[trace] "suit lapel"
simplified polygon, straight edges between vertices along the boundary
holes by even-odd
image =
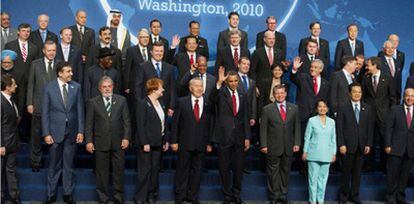
[[[103,97],[100,97],[97,101],[97,105],[99,110],[100,110],[103,115],[105,115],[106,118],[108,118],[108,113],[107,115],[105,103]]]
[[[63,101],[62,94],[62,93],[60,89],[59,84],[57,80],[55,80],[54,84],[54,88],[57,94],[58,99],[62,106],[65,111],[66,109]]]

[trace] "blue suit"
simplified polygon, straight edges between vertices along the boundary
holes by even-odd
[[[324,202],[325,190],[329,173],[329,167],[333,157],[336,153],[336,140],[335,121],[327,116],[325,126],[321,121],[319,116],[315,116],[310,118],[307,125],[305,133],[304,143],[304,147],[303,152],[307,154],[308,167],[309,199],[310,203]]]
[[[67,86],[68,93],[67,102],[67,107],[64,105],[62,93],[57,80],[54,80],[45,86],[43,94],[42,105],[42,135],[44,136],[51,135],[55,143],[50,146],[50,159],[48,173],[48,198],[56,196],[57,187],[60,176],[62,174],[63,187],[64,195],[71,195],[73,191],[74,187],[72,168],[76,147],[76,137],[78,133],[84,133],[84,108],[80,85],[75,82],[69,82]]]

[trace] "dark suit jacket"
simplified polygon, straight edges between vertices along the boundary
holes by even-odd
[[[233,56],[232,51],[230,45],[229,46],[219,49],[217,53],[217,57],[215,65],[215,70],[214,72],[215,76],[218,76],[218,70],[220,66],[223,66],[224,67],[226,72],[230,70],[238,71],[237,65],[235,65]],[[240,50],[238,50],[239,58],[244,57],[250,58],[250,55],[249,50],[244,48],[240,45]]]
[[[121,80],[119,74],[119,73],[116,69],[112,68],[106,69],[102,68],[100,65],[96,64],[88,69],[85,76],[83,89],[85,102],[86,102],[90,99],[98,95],[100,95],[99,88],[99,83],[100,79],[104,76],[108,76],[113,80],[114,84],[114,93],[120,93],[121,87],[120,88]]]
[[[72,31],[72,40],[71,44],[81,49],[81,51],[82,55],[87,56],[89,47],[95,45],[95,31],[91,28],[85,26],[84,29],[84,36],[83,40],[81,40],[81,36],[79,31],[77,25],[74,25],[69,27]]]
[[[228,27],[227,29],[220,32],[218,37],[217,44],[217,51],[223,48],[230,46],[230,37],[229,33],[230,31]],[[241,37],[240,46],[242,50],[244,50],[242,49],[248,50],[248,33],[240,29],[239,30],[241,33]]]
[[[405,53],[399,50],[397,50],[397,58],[395,60],[399,68],[400,67],[402,69],[404,68],[405,62]],[[384,52],[383,51],[379,51],[381,52],[378,52],[378,57],[382,57],[384,56]],[[410,70],[410,75],[412,75],[411,73],[414,73],[414,72],[411,72],[411,68]],[[414,67],[413,68],[414,70]]]
[[[300,73],[305,73],[310,74],[311,60],[310,60],[308,55],[306,53],[302,55],[300,55],[300,57],[302,62],[303,62],[301,66],[298,71]],[[323,61],[324,65],[324,68],[321,74],[321,76],[325,79],[327,79],[328,76],[327,75],[328,71],[326,66],[325,65],[325,61],[321,58],[319,56],[315,56],[315,59],[319,59]]]
[[[214,133],[211,141],[217,143],[223,146],[230,146],[234,145],[239,146],[244,146],[244,139],[251,139],[248,110],[248,100],[247,95],[242,93],[238,92],[239,100],[239,108],[236,116],[234,116],[232,106],[232,97],[229,90],[226,86],[222,86],[219,90],[214,89],[210,96],[210,101],[215,104],[216,108],[216,116],[215,120]]]
[[[285,155],[288,156],[293,156],[293,145],[301,146],[301,135],[300,122],[298,110],[297,106],[293,104],[286,102],[286,121],[283,121],[276,103],[272,103],[265,106],[263,109],[260,126],[260,148],[267,147],[268,149],[268,155],[277,156]]]
[[[327,100],[329,92],[329,82],[321,77],[321,81],[319,85],[319,91],[316,96],[313,89],[313,79],[311,75],[306,73],[290,73],[290,79],[297,87],[296,96],[296,100],[299,110],[301,122],[305,122],[309,120],[308,119],[316,114],[315,109],[315,104],[318,99],[323,99]]]
[[[405,89],[410,88],[414,88],[414,76],[411,76],[407,78]]]
[[[282,61],[283,60],[285,60],[287,51],[287,43],[285,34],[281,33],[282,32],[275,31],[275,43],[274,48],[278,48],[279,51],[280,49]],[[266,31],[259,32],[256,37],[256,50],[260,48],[264,47],[265,43],[264,42],[264,33],[268,30],[264,30]]]
[[[208,43],[206,39],[200,36],[197,37],[198,45],[196,52],[203,56],[205,56],[207,59],[208,61],[209,57],[209,52]],[[187,36],[183,37],[180,40],[178,52],[181,53],[186,53],[185,42],[186,37],[189,37]]]
[[[32,64],[29,72],[29,76],[27,90],[26,101],[26,105],[34,105],[34,114],[40,116],[41,112],[41,101],[44,87],[51,81],[56,79],[56,65],[61,61],[56,59],[54,61],[53,68],[52,72],[47,72],[47,66],[45,62],[43,57],[32,62]]]
[[[55,143],[61,143],[64,139],[68,139],[70,141],[75,142],[78,133],[84,133],[84,105],[80,85],[75,82],[69,82],[67,87],[68,91],[68,98],[67,107],[64,105],[61,91],[57,80],[52,80],[44,89],[42,103],[41,121],[42,129],[42,135],[44,136],[51,135]],[[65,137],[67,132],[69,134]]]
[[[137,45],[132,47],[128,48],[126,55],[126,64],[124,70],[123,79],[124,89],[132,89],[134,88],[135,80],[136,80],[138,76],[136,75],[140,72],[138,71],[140,68],[140,64],[144,62],[144,60],[140,50],[139,45]],[[149,49],[149,47],[147,47],[147,55],[148,53],[147,59],[150,60],[151,58],[151,53]]]
[[[39,51],[37,47],[32,43],[28,42],[28,53],[26,62],[24,62],[22,55],[22,53],[19,46],[18,40],[17,40],[9,42],[5,45],[5,49],[13,50],[17,53],[17,57],[15,61],[14,62],[14,67],[13,67],[15,74],[15,78],[16,82],[19,87],[17,90],[16,95],[16,102],[18,106],[19,112],[23,113],[24,110],[25,112],[26,101],[25,103],[26,97],[26,92],[28,76],[31,64],[34,60],[39,58]]]
[[[18,125],[19,116],[16,113],[15,108],[13,107],[2,93],[0,93],[1,97],[1,142],[0,146],[6,148],[6,152],[13,152],[17,151],[19,140],[17,124]]]
[[[181,80],[180,83],[179,91],[178,91],[180,96],[187,96],[189,93],[189,82],[192,78],[200,76],[198,71],[197,71],[193,74],[192,75],[190,71],[187,71]],[[216,87],[216,83],[217,79],[212,75],[208,73],[205,73],[206,80],[206,87],[204,87],[205,91],[204,90],[204,95],[208,100],[210,97],[210,95],[212,92]]]
[[[391,147],[391,155],[402,157],[406,152],[409,158],[414,159],[414,127],[412,122],[410,127],[407,126],[406,114],[404,109],[404,105],[396,105],[391,107],[387,118],[385,136],[385,142],[384,147]]]
[[[96,45],[90,47],[88,53],[86,60],[86,66],[85,64],[86,69],[88,69],[99,62],[97,56],[99,55],[99,51],[101,48],[100,44],[96,44]],[[111,45],[110,44],[110,48],[114,53],[115,51],[115,55],[112,56],[113,65],[112,66],[120,72],[122,71],[122,56],[121,51],[117,48]]]
[[[174,62],[173,60],[173,65],[177,67],[178,71],[178,79],[176,80],[180,81],[182,79],[186,72],[190,70],[191,68],[190,61],[190,57],[187,52],[182,52],[184,53],[178,53],[175,57]],[[196,57],[197,57],[201,54],[197,53],[193,56],[194,60],[194,63],[196,63]]]
[[[260,48],[259,48],[253,53],[251,61],[251,67],[249,72],[252,79],[256,81],[261,80],[268,79],[272,78],[272,71],[271,66],[268,59],[266,51],[264,47]],[[280,62],[284,59],[282,55],[280,50],[274,48],[273,63]]]
[[[345,101],[349,101],[350,99],[348,88],[349,85],[345,75],[343,72],[343,70],[339,70],[332,73],[330,77],[329,86],[330,87],[329,94],[328,103],[329,101],[330,112],[334,114],[338,111],[340,104],[344,102]]]
[[[414,62],[412,62],[410,66],[409,75],[411,75],[409,76],[414,75]]]
[[[328,69],[330,62],[330,55],[329,42],[326,40],[322,38],[319,38],[319,47],[318,58],[322,60],[324,63],[324,70],[328,70]],[[302,39],[301,40],[299,46],[299,55],[305,55],[306,53],[306,42],[313,38],[311,38],[310,36]]]
[[[167,39],[161,36],[158,36],[158,41],[162,42],[162,43],[164,46],[164,52],[163,61],[165,61],[169,63],[173,63],[172,62],[174,58],[175,52],[176,49],[170,49],[169,42]],[[152,35],[150,35],[150,40],[148,46],[148,47],[150,47],[149,51],[150,50],[151,51],[152,46],[154,42],[153,43]],[[149,57],[148,59],[150,59]]]
[[[381,73],[379,78],[376,93],[373,88],[372,77],[370,76],[365,76],[362,81],[363,96],[364,102],[371,106],[372,112],[378,122],[385,122],[388,112],[391,106],[397,104],[397,99],[393,81],[390,75],[386,75]]]
[[[163,105],[165,110],[168,109],[174,109],[175,105],[176,95],[176,86],[174,76],[174,67],[166,62],[162,62],[161,69],[161,75],[160,79],[164,81],[164,86],[163,86],[165,90],[162,97],[160,99],[161,104]],[[147,95],[146,91],[145,86],[146,81],[152,78],[157,77],[157,73],[155,68],[150,59],[149,61],[142,63],[141,66],[140,72],[138,75],[139,78],[135,81],[135,94],[136,102],[146,97]]]
[[[345,39],[338,41],[336,48],[334,61],[335,69],[336,70],[341,70],[343,66],[342,62],[342,58],[345,56],[356,56],[359,54],[365,55],[364,54],[364,46],[363,42],[357,39],[356,40],[355,51],[354,55],[352,55],[352,51],[351,46],[347,37]]]
[[[41,36],[39,29],[35,30],[30,33],[29,40],[31,42],[37,46],[39,50],[39,54],[43,57],[43,52],[41,52],[43,48],[44,44],[44,43]],[[50,40],[56,43],[56,46],[58,43],[58,39],[57,35],[49,30],[47,30],[45,42]]]
[[[167,129],[166,127],[163,136],[161,132],[162,130],[161,121],[156,111],[154,106],[151,101],[148,97],[147,97],[142,100],[139,100],[138,102],[136,114],[137,118],[137,144],[142,146],[147,144],[158,147],[163,145],[164,143],[168,141],[166,137],[167,133]]]
[[[71,64],[72,68],[73,75],[72,79],[82,85],[83,85],[84,75],[85,77],[85,72],[83,66],[83,65],[80,48],[79,48],[74,45],[70,45],[70,47],[68,61]],[[56,59],[58,59],[62,61],[64,61],[63,49],[60,44],[58,44],[57,49],[56,55]]]
[[[355,154],[358,148],[363,152],[366,145],[372,147],[373,142],[374,120],[372,116],[372,110],[368,104],[361,102],[360,103],[359,111],[360,109],[359,123],[357,123],[353,107],[351,101],[344,102],[339,108],[336,122],[337,142],[338,147],[345,145],[347,148],[347,153]]]
[[[393,59],[394,63],[395,73],[393,77],[392,78],[394,82],[394,86],[397,96],[397,100],[399,101],[402,92],[401,87],[402,89],[402,67],[399,67],[399,62],[398,64],[397,60]],[[383,57],[380,57],[382,62],[381,71],[381,73],[391,76],[390,66],[388,62],[385,57],[386,56],[381,56]]]
[[[256,82],[250,78],[248,78],[248,90],[246,90],[242,81],[239,74],[239,80],[238,91],[242,93],[247,95],[248,99],[249,115],[249,119],[252,119],[256,120],[257,118],[257,107],[256,88]]]
[[[95,149],[99,151],[120,150],[121,148],[121,143],[122,139],[130,140],[131,136],[131,127],[128,108],[126,98],[120,95],[114,94],[111,101],[112,102],[111,109],[109,117],[105,106],[105,102],[101,94],[89,100],[86,112],[85,137],[87,143],[94,142]]]
[[[210,144],[211,124],[212,110],[211,106],[208,102],[208,98],[204,97],[204,104],[199,104],[200,107],[203,106],[203,111],[198,123],[196,120],[194,114],[191,96],[188,96],[177,99],[177,107],[174,113],[172,125],[172,129],[171,142],[173,144],[178,143],[180,148],[187,151],[195,151],[206,152],[206,146]]]

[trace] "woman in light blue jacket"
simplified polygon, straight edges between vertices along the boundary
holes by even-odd
[[[317,201],[320,204],[324,202],[325,190],[329,174],[330,163],[336,161],[336,144],[335,121],[327,116],[328,108],[327,103],[324,99],[319,99],[316,104],[316,110],[318,115],[310,118],[307,125],[305,133],[304,144],[302,159],[308,162],[308,172],[309,194],[309,200],[311,204],[316,204]]]

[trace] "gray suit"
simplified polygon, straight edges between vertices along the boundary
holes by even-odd
[[[267,159],[267,166],[269,198],[272,201],[281,201],[286,200],[288,189],[289,174],[291,166],[291,158],[293,154],[293,145],[301,146],[300,138],[301,134],[300,127],[300,119],[297,106],[291,103],[286,102],[286,121],[283,121],[276,103],[272,103],[267,105],[263,108],[260,127],[260,148],[266,147],[268,148]]]
[[[53,80],[56,80],[56,74],[55,70],[58,60],[54,60],[52,70],[53,71],[47,72],[48,66],[45,62],[44,58],[40,58],[32,62],[29,72],[28,82],[26,96],[26,105],[34,105],[34,110],[32,118],[31,133],[31,161],[32,167],[40,167],[41,163],[42,154],[41,141],[42,139],[40,129],[41,131],[41,101],[43,93],[43,89],[46,84]]]
[[[9,36],[5,37],[3,31],[3,27],[1,30],[1,50],[3,50],[5,46],[5,44],[11,41],[16,40],[18,36],[17,35],[17,30],[13,28],[11,28],[9,27],[8,35]]]

